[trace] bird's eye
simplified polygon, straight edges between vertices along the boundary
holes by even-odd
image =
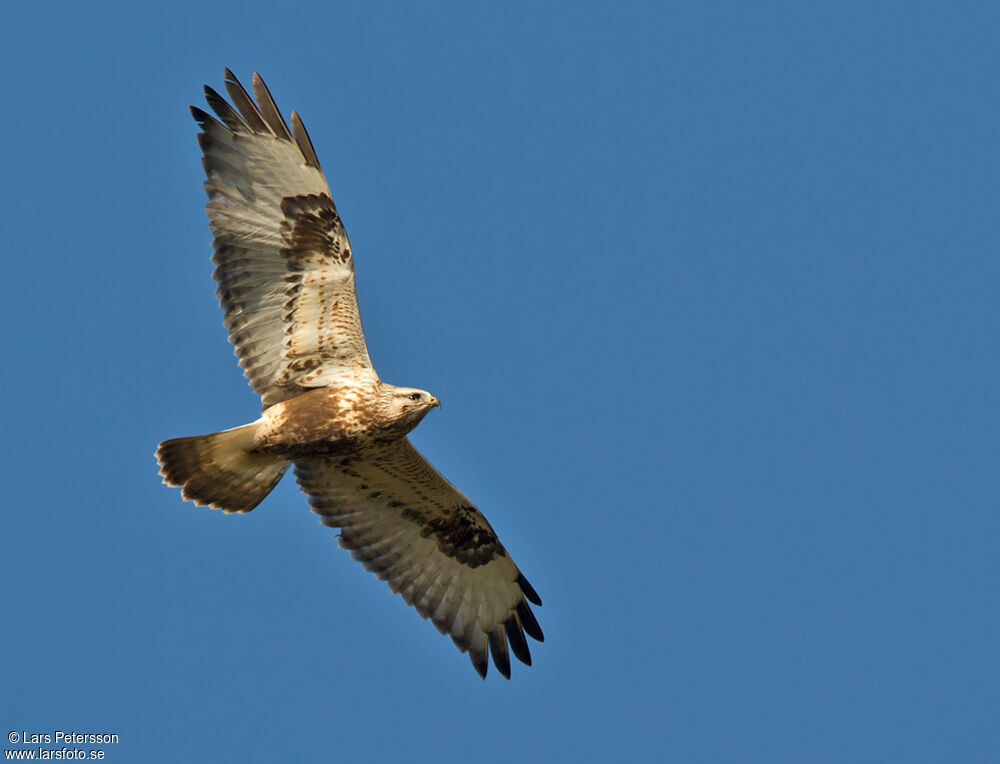
[[[412,393],[408,396],[410,400],[416,401],[420,400],[422,396],[421,395],[420,393]]]

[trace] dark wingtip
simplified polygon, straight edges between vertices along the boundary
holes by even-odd
[[[526,665],[531,666],[532,662],[530,651],[523,632],[516,615],[511,615],[504,624],[508,639],[510,649],[519,660]]]
[[[294,139],[269,90],[260,74],[255,72],[252,79],[252,86],[258,107],[264,120],[276,136],[292,141]]]
[[[485,680],[488,672],[488,657],[486,652],[477,652],[470,649],[469,656],[475,670],[481,679]]]
[[[509,681],[511,675],[511,671],[506,638],[503,631],[498,628],[491,631],[488,635],[488,640],[494,664],[499,672]]]
[[[308,165],[317,169],[321,169],[319,161],[310,137],[301,119],[296,110],[291,111],[291,125],[293,134],[296,142]]]
[[[215,123],[218,121],[202,109],[196,106],[192,105],[189,107],[191,115],[199,125],[203,127],[211,123]]]
[[[544,642],[544,635],[535,617],[527,603],[523,600],[517,604],[517,614],[521,625],[527,634],[537,641]]]
[[[226,125],[232,132],[249,132],[250,128],[240,113],[221,96],[218,92],[208,85],[204,85],[204,89],[205,97],[208,104],[215,113]]]
[[[225,73],[225,87],[234,105],[248,126],[256,133],[267,134],[270,130],[259,109],[233,72],[227,67]]]
[[[538,606],[542,606],[542,600],[523,574],[519,572],[518,575],[517,581],[522,591],[529,601]]]

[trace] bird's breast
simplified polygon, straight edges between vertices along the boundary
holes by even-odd
[[[291,457],[327,455],[355,450],[369,441],[386,435],[384,424],[380,420],[373,396],[366,395],[364,389],[328,387],[312,390],[268,408],[262,415],[262,424],[256,439],[255,450]]]

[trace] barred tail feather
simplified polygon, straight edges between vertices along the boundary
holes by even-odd
[[[282,477],[290,463],[281,458],[253,452],[254,436],[259,425],[257,422],[213,434],[173,439],[162,443],[157,447],[156,455],[165,484],[182,488],[182,497],[200,506],[208,506],[228,512],[249,512],[267,496]]]

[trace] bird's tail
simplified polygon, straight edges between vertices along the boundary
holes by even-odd
[[[207,435],[179,438],[166,441],[158,446],[156,454],[164,484],[181,487],[183,498],[200,506],[205,505],[228,512],[249,512],[265,498],[279,481],[290,463],[284,459],[252,451],[255,434],[260,422],[254,423]]]

